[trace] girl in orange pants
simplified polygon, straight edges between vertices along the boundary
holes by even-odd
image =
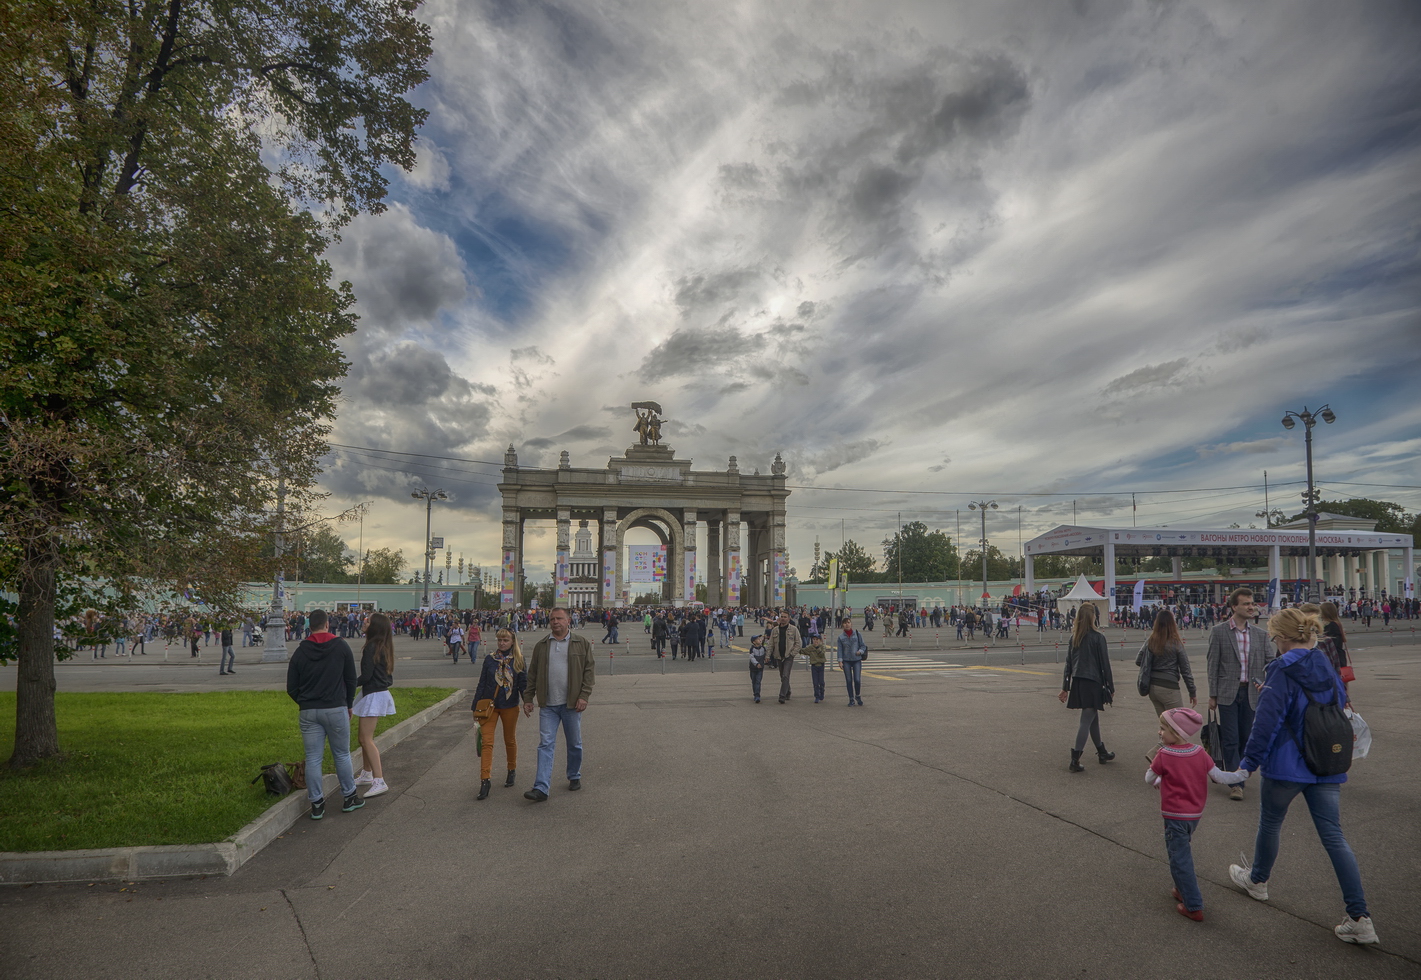
[[[516,736],[517,717],[523,692],[527,684],[527,674],[523,656],[515,634],[501,628],[496,635],[496,648],[484,657],[474,696],[473,709],[480,727],[481,745],[481,783],[478,800],[486,799],[490,791],[495,729],[501,719],[507,760],[506,788],[514,785],[517,759]]]

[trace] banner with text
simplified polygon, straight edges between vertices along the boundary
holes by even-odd
[[[569,563],[569,551],[565,548],[557,550],[556,559],[554,605],[561,605],[566,604],[568,597]]]
[[[629,574],[626,581],[630,583],[651,583],[664,582],[666,575],[666,545],[632,545],[628,547],[629,557]]]
[[[603,553],[603,583],[602,594],[604,607],[611,608],[616,605],[615,583],[616,551],[606,550]]]
[[[731,607],[738,607],[741,603],[741,562],[739,552],[731,552],[729,556],[727,579],[727,605]]]
[[[516,551],[508,550],[503,553],[502,566],[501,604],[506,607],[512,607],[515,603],[515,583]]]

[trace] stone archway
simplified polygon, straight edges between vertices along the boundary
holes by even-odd
[[[674,572],[679,568],[684,545],[684,529],[680,520],[665,508],[643,507],[632,511],[618,522],[616,531],[617,567],[616,595],[622,592],[621,557],[624,553],[625,533],[636,526],[652,530],[667,548],[667,574],[669,589],[663,584],[663,598],[674,603],[684,599],[682,577]]]

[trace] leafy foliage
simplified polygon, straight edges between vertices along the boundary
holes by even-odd
[[[942,530],[930,531],[922,521],[912,521],[902,527],[900,531],[884,541],[884,575],[890,579],[917,582],[936,582],[957,578],[959,558],[957,548]]]
[[[335,342],[354,327],[349,284],[333,287],[321,255],[342,222],[359,210],[380,211],[386,162],[412,166],[414,129],[424,118],[402,95],[425,78],[429,31],[412,17],[417,0],[168,0],[164,3],[55,0],[43,4],[0,4],[0,287],[0,575],[20,597],[15,614],[20,662],[14,765],[56,754],[52,631],[62,586],[87,590],[86,601],[197,592],[213,608],[236,608],[244,579],[267,573],[260,556],[278,479],[295,505],[309,503],[343,364]]]
[[[838,558],[840,572],[849,574],[851,582],[868,582],[875,571],[875,559],[850,537],[837,552],[830,552],[826,554],[823,564],[825,570],[830,559]]]

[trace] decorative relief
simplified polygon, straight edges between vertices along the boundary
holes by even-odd
[[[662,482],[679,483],[683,481],[683,474],[681,468],[677,466],[639,465],[624,465],[620,468],[621,480],[625,482]]]

